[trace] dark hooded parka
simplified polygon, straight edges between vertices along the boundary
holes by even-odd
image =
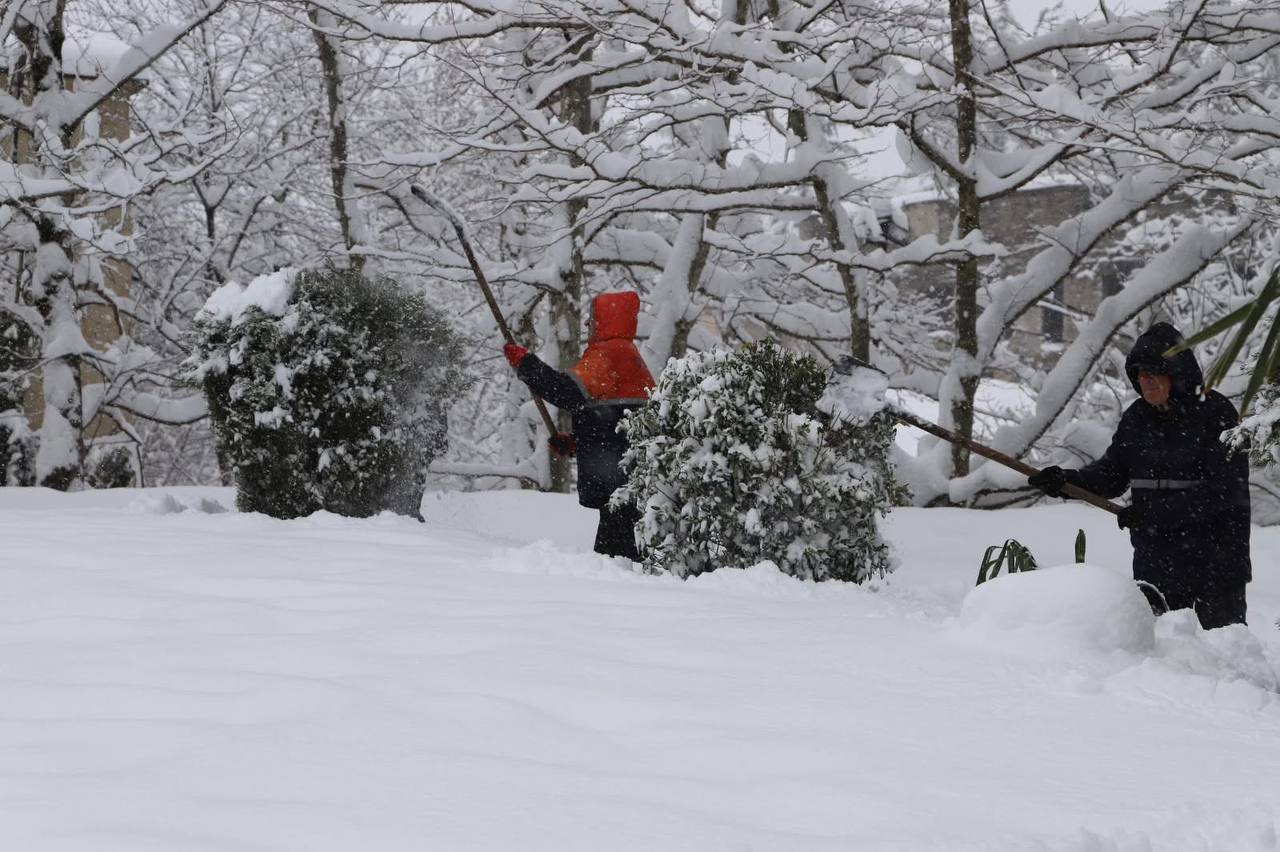
[[[526,356],[519,364],[517,375],[533,392],[557,407],[571,412],[578,465],[578,496],[582,506],[599,509],[605,506],[613,492],[626,482],[620,464],[627,445],[626,438],[616,430],[625,412],[645,402],[654,381],[634,342],[640,306],[639,296],[635,292],[603,293],[592,301],[590,341],[580,360],[567,373],[555,370],[533,355]]]
[[[1110,499],[1130,488],[1136,520],[1129,531],[1134,551],[1133,578],[1156,586],[1174,608],[1238,596],[1242,613],[1245,584],[1251,579],[1248,462],[1244,452],[1231,453],[1221,440],[1222,432],[1239,424],[1238,412],[1228,399],[1214,390],[1202,395],[1203,373],[1190,348],[1165,359],[1164,353],[1183,339],[1177,330],[1167,323],[1157,323],[1140,336],[1126,360],[1126,374],[1140,394],[1139,370],[1170,375],[1172,382],[1168,406],[1163,411],[1140,398],[1125,410],[1109,448],[1101,458],[1077,471],[1067,471],[1067,481]]]

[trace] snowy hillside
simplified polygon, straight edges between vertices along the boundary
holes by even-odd
[[[1280,700],[1274,692],[1280,652],[1280,530],[1255,530],[1251,626],[1205,633],[1175,614],[1147,627],[1110,579],[1129,562],[1128,546],[1107,515],[1076,505],[1014,511],[900,510],[886,524],[904,565],[879,589],[798,583],[764,567],[689,580],[639,576],[587,552],[594,518],[567,498],[523,493],[428,496],[425,525],[391,517],[360,521],[322,515],[287,523],[225,511],[231,493],[214,489],[75,494],[0,488],[0,849],[38,852],[520,850],[556,852],[834,850],[1034,850],[1108,852],[1277,849],[1280,814]],[[1091,564],[1001,580],[970,595],[982,548],[1016,534],[1048,565],[1068,562],[1076,527],[1087,528]]]

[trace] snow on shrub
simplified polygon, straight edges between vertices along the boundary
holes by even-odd
[[[417,516],[428,465],[446,446],[446,409],[463,385],[460,341],[421,295],[407,291],[388,279],[370,280],[352,271],[329,268],[299,272],[285,270],[256,279],[245,288],[232,282],[213,294],[195,321],[195,352],[188,366],[207,396],[221,459],[235,474],[238,508],[284,518],[300,516],[322,509],[349,516],[367,516],[385,510]]]
[[[96,452],[91,452],[85,481],[89,487],[97,489],[122,488],[132,487],[137,479],[134,463],[134,453],[129,447],[117,445],[97,448]]]
[[[13,486],[31,486],[36,484],[35,469],[35,458],[37,450],[37,439],[35,434],[29,430],[24,412],[16,407],[8,410],[0,410],[0,487]]]
[[[1253,401],[1251,413],[1243,419],[1239,427],[1230,431],[1230,444],[1237,449],[1249,449],[1255,464],[1280,467],[1280,384],[1274,383],[1262,387]]]
[[[622,425],[631,443],[623,461],[630,482],[615,494],[615,503],[635,503],[643,514],[636,534],[648,566],[687,577],[720,567],[745,568],[768,559],[785,573],[799,577],[860,582],[892,571],[890,554],[877,529],[875,517],[906,496],[895,482],[887,460],[894,427],[877,401],[856,403],[846,398],[835,418],[818,407],[828,384],[823,370],[813,358],[790,353],[767,341],[732,352],[721,349],[669,361],[647,403],[629,414]]]
[[[39,348],[29,327],[26,323],[0,312],[0,486],[30,486],[36,483],[35,460],[38,449],[37,435],[29,427],[24,401],[39,362],[28,353],[38,352]]]

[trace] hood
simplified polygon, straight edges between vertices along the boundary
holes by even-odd
[[[1169,323],[1161,322],[1153,325],[1138,338],[1126,359],[1126,373],[1134,388],[1141,394],[1138,379],[1139,369],[1144,366],[1153,367],[1158,371],[1171,375],[1173,379],[1171,397],[1178,398],[1188,398],[1197,394],[1203,384],[1203,373],[1191,348],[1184,350],[1167,359],[1163,353],[1184,340],[1180,332]]]
[[[638,317],[641,303],[637,292],[621,292],[600,294],[593,299],[591,311],[591,324],[589,342],[594,343],[612,339],[632,339],[636,336]]]

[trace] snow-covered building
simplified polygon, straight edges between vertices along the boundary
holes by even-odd
[[[1058,285],[1053,293],[1019,318],[1008,339],[1013,350],[1034,360],[1050,359],[1074,338],[1080,322],[1093,316],[1101,300],[1121,290],[1127,277],[1145,261],[1140,254],[1142,239],[1135,243],[1121,234],[1109,240],[1110,250],[1097,253],[1098,257]],[[1043,178],[1011,194],[984,202],[981,227],[987,239],[1006,248],[1008,254],[996,261],[1004,272],[1019,273],[1036,253],[1045,247],[1039,234],[1090,208],[1091,189],[1072,178]],[[899,185],[900,192],[886,199],[878,213],[884,240],[904,244],[929,234],[944,240],[951,235],[955,216],[955,202],[946,194],[920,179],[905,180]],[[954,284],[952,267],[939,265],[908,269],[900,277],[908,288],[949,300]],[[1152,222],[1179,214],[1195,215],[1201,203],[1181,194],[1163,202],[1148,213]]]
[[[983,210],[983,231],[989,240],[1005,246],[1009,254],[998,262],[1009,269],[1021,269],[1039,247],[1036,238],[1039,229],[1056,225],[1088,207],[1089,190],[1078,183],[1066,181],[1045,181],[986,203]],[[1074,327],[1067,319],[1074,313],[1091,313],[1105,294],[1102,282],[1076,277],[1057,287],[1053,299],[1043,301],[1020,319],[1010,339],[1015,349],[1028,355],[1053,352],[1073,336]],[[907,242],[931,234],[947,240],[954,224],[955,204],[948,195],[935,189],[918,189],[892,197],[884,229],[890,240]],[[911,288],[948,299],[954,284],[950,266],[929,266],[907,272],[902,276]],[[1118,277],[1110,286],[1118,286]]]

